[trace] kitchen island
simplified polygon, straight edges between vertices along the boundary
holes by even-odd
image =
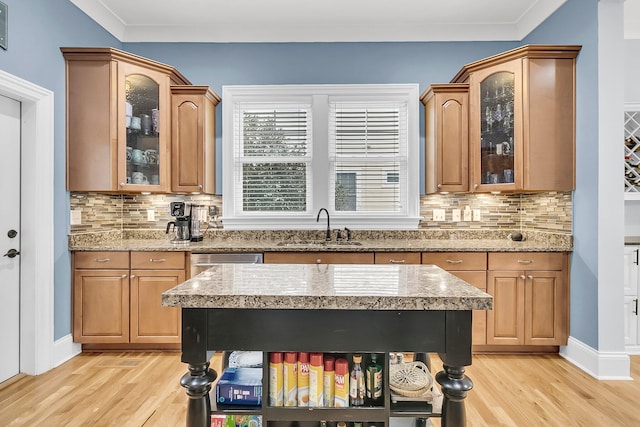
[[[433,265],[358,265],[220,264],[163,293],[162,305],[182,307],[182,361],[188,364],[188,373],[180,380],[189,397],[187,416],[187,427],[210,426],[210,391],[217,374],[208,365],[214,351],[252,350],[257,351],[361,352],[387,353],[393,351],[420,352],[437,352],[443,362],[444,370],[435,375],[444,395],[442,410],[442,427],[466,426],[464,399],[472,386],[471,380],[464,375],[465,367],[471,364],[471,310],[491,310],[493,297]],[[267,407],[262,414],[265,425],[272,417],[293,422],[299,416],[309,421],[309,408],[284,408],[279,412]],[[322,408],[322,420],[358,420],[344,408]],[[385,410],[370,413],[358,412],[359,417],[371,416],[370,421],[385,421],[391,416],[408,416],[394,413],[387,396]]]

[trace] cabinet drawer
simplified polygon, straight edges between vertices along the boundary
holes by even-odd
[[[420,252],[375,252],[375,264],[420,264]]]
[[[293,264],[374,264],[374,253],[344,252],[268,252],[264,254],[264,263],[280,264],[284,263]]]
[[[146,252],[131,252],[131,269],[185,269],[185,252],[166,252],[148,251]]]
[[[564,266],[564,254],[560,253],[546,252],[542,253],[522,252],[512,253],[489,253],[488,262],[489,270],[562,270]]]
[[[75,269],[129,269],[129,252],[116,252],[104,251],[100,252],[86,251],[76,252],[74,254]]]
[[[487,269],[487,253],[483,252],[422,252],[422,264],[433,264],[445,270],[452,271],[460,271],[481,270],[483,271]]]

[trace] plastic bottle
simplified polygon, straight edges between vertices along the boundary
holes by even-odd
[[[324,360],[324,365],[323,398],[325,407],[334,407],[335,403],[335,370],[334,366],[335,362],[335,358],[331,356],[326,356]]]
[[[367,365],[366,372],[366,394],[371,403],[375,405],[378,405],[382,403],[382,389],[383,375],[382,366],[377,361],[377,355],[373,353],[369,364]]]
[[[283,352],[270,352],[269,375],[269,406],[283,406],[284,401],[283,378]]]
[[[353,354],[353,365],[350,376],[349,385],[350,406],[364,406],[365,388],[365,381],[364,374],[361,363],[363,357],[359,354]]]
[[[284,406],[293,407],[297,406],[297,352],[284,352],[283,375],[284,397]]]
[[[299,352],[298,355],[298,362],[297,376],[298,380],[297,384],[298,390],[298,407],[305,407],[309,406],[309,352]]]
[[[309,407],[320,407],[324,406],[323,401],[323,384],[324,380],[323,375],[323,353],[310,353],[309,376]]]
[[[347,359],[340,358],[335,361],[335,374],[334,407],[349,407],[349,371]]]

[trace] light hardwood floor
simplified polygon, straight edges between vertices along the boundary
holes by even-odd
[[[0,385],[0,426],[116,426],[120,427],[157,426],[184,426],[187,396],[179,385],[179,379],[186,370],[180,359],[179,353],[86,353],[76,357],[57,368],[38,377],[25,376],[15,381]],[[476,355],[472,366],[466,371],[475,384],[466,401],[468,426],[592,426],[623,427],[640,426],[640,356],[632,356],[632,381],[597,381],[557,355],[533,356]],[[438,371],[442,367],[437,358],[432,358],[433,370]],[[440,426],[439,419],[434,419],[433,425]]]

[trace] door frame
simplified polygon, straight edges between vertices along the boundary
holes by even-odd
[[[37,375],[47,371],[53,367],[54,323],[53,309],[54,305],[54,269],[53,208],[54,170],[53,166],[54,128],[54,96],[53,92],[0,70],[0,94],[21,101],[21,153],[34,153],[29,156],[29,167],[25,168],[25,156],[21,156],[21,163],[20,274],[20,371],[30,375]]]

